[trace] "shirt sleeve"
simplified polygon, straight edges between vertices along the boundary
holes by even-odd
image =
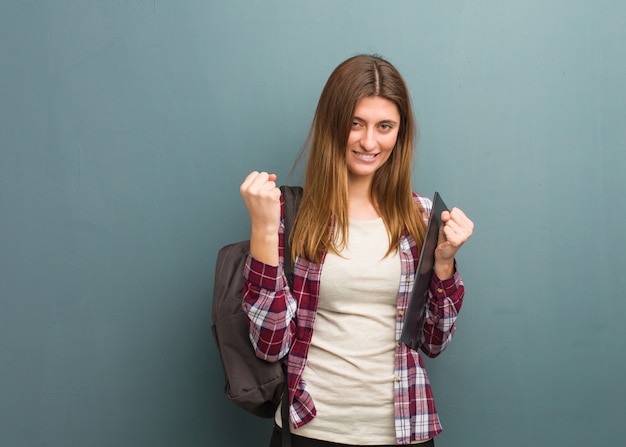
[[[288,353],[295,329],[296,301],[292,295],[283,269],[284,251],[284,224],[281,223],[279,234],[279,266],[273,266],[265,264],[248,255],[244,269],[243,301],[242,306],[249,320],[249,336],[257,357],[272,362],[278,361]]]
[[[430,357],[436,357],[444,351],[449,343],[452,339],[456,328],[456,319],[461,308],[464,296],[464,286],[455,263],[455,272],[452,278],[445,280],[440,280],[434,272],[432,275],[429,294],[429,299],[424,322],[424,327],[422,333],[421,348],[424,353]]]

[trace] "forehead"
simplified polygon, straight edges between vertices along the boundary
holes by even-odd
[[[400,117],[399,111],[395,103],[379,96],[368,96],[370,97],[365,97],[358,101],[355,107],[354,116],[366,120],[378,121],[389,120],[398,121]]]

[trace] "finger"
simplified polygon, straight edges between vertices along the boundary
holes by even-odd
[[[281,189],[275,186],[273,190],[271,191],[272,199],[276,201],[280,201],[280,198],[282,194]]]
[[[445,224],[449,229],[450,233],[446,236],[454,240],[456,244],[463,244],[473,234],[473,223],[459,208],[453,208],[450,213],[450,219]]]
[[[275,183],[276,175],[274,174],[269,174],[265,172],[260,172],[253,182],[248,193],[253,197],[264,202],[268,200],[274,202],[280,202],[281,192]]]
[[[453,245],[458,247],[464,243],[471,235],[472,231],[468,228],[463,226],[452,220],[444,225],[444,232],[447,240]]]
[[[259,171],[252,171],[252,172],[248,174],[240,186],[240,191],[242,192],[248,189],[249,187],[253,182],[255,178],[259,175]]]
[[[442,212],[440,217],[442,222],[442,223],[446,223],[450,218],[451,216],[449,211],[447,210],[446,210]]]
[[[263,183],[257,185],[259,194],[264,195],[262,196],[268,195],[272,197],[272,198],[276,198],[280,197],[280,190],[276,185],[275,181],[269,179],[269,176]]]
[[[452,220],[458,223],[460,226],[468,228],[473,231],[474,226],[473,222],[467,217],[463,211],[456,207],[451,210],[450,216]]]
[[[458,227],[454,222],[450,221],[448,221],[442,228],[444,233],[445,239],[449,242],[454,244],[457,240],[458,239],[459,231]]]
[[[269,173],[265,172],[260,172],[256,177],[254,181],[257,185],[262,187],[267,185],[268,184],[275,186],[276,184],[275,182],[277,178],[276,174]]]
[[[465,216],[464,212],[459,208],[457,207],[453,207],[450,211],[451,214],[456,216],[458,217]]]
[[[272,189],[276,186],[274,179],[276,178],[275,174],[269,174],[266,172],[255,172],[257,173],[252,173],[246,181],[246,188],[249,192],[254,193],[266,192]]]

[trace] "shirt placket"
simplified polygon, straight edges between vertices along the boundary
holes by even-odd
[[[407,349],[400,341],[405,314],[408,304],[408,298],[414,282],[413,266],[414,262],[409,241],[407,237],[403,236],[400,240],[401,276],[396,313],[396,343],[394,369],[395,426],[397,442],[403,442],[410,438],[410,425],[411,417],[410,410],[409,393],[408,362]]]

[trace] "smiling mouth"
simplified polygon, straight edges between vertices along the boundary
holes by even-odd
[[[367,154],[355,152],[353,152],[356,157],[363,160],[367,160],[366,161],[375,159],[378,155],[379,154]]]

